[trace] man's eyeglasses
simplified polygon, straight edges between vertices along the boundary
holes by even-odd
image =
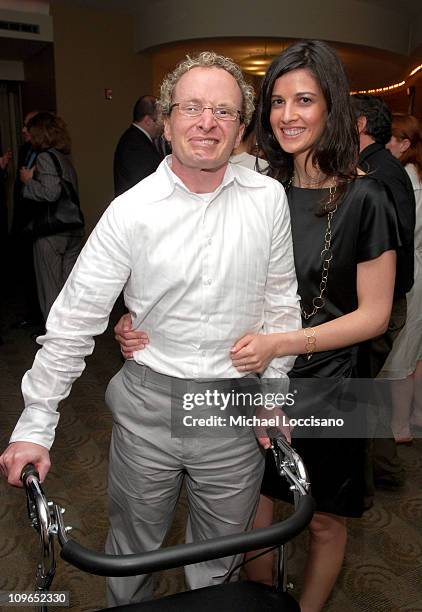
[[[229,107],[217,106],[219,107],[208,107],[198,103],[183,102],[179,103],[175,103],[170,106],[170,113],[174,107],[178,107],[180,113],[188,117],[198,117],[207,109],[211,110],[214,116],[217,120],[230,121],[236,121],[238,117],[241,119],[241,113],[239,110]]]

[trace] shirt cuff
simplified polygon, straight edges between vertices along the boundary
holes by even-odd
[[[43,446],[49,450],[54,442],[55,432],[60,416],[57,412],[53,413],[41,409],[33,408],[25,408],[22,413],[20,418],[10,438],[10,443],[20,441],[30,442]]]

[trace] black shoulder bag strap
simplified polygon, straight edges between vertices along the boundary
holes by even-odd
[[[48,150],[47,152],[52,160],[56,169],[57,173],[60,178],[61,184],[65,186],[69,190],[70,194],[71,200],[80,207],[80,202],[79,197],[72,183],[69,181],[63,178],[63,173],[61,165],[56,155],[52,151]]]

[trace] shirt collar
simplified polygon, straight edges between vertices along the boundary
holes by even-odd
[[[171,169],[171,162],[172,156],[168,154],[159,165],[155,174],[157,178],[157,186],[155,193],[157,201],[169,197],[176,188],[180,189],[191,195],[198,195],[189,190],[183,182]],[[243,187],[250,188],[259,188],[264,186],[261,181],[257,184],[258,175],[253,171],[246,170],[242,168],[238,169],[235,165],[228,163],[222,182],[217,188],[214,193],[216,195],[224,189],[236,182]]]

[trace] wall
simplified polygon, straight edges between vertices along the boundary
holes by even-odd
[[[24,68],[25,78],[22,84],[22,103],[23,115],[34,109],[54,111],[56,107],[55,86],[54,52],[52,43],[46,43],[44,48],[24,61]]]
[[[47,16],[49,15],[49,0],[0,0],[0,9],[11,10],[21,12],[43,14]]]
[[[24,67],[23,62],[19,61],[4,61],[0,60],[0,80],[24,81]]]
[[[89,229],[94,225],[112,198],[113,192],[112,164],[114,151],[118,138],[131,121],[132,106],[138,97],[151,91],[152,75],[150,56],[137,54],[134,50],[134,30],[133,17],[120,12],[90,10],[67,5],[59,0],[53,0],[51,4],[54,32],[57,111],[64,119],[68,125],[73,144],[72,156],[78,174],[81,200]],[[104,88],[113,89],[113,100],[105,100]]]
[[[422,9],[420,4],[418,13],[415,17],[412,24],[410,49],[413,50],[420,46],[422,47]]]
[[[418,85],[415,88],[415,92],[413,104],[413,111],[414,115],[418,118],[422,126],[422,81],[419,81]]]
[[[406,85],[399,91],[385,96],[385,100],[392,112],[407,113],[411,112],[414,115],[422,122],[422,69],[413,76],[406,79]],[[405,72],[408,76],[411,71],[422,63],[422,45],[420,45],[411,55],[407,69]]]
[[[418,118],[422,124],[422,71],[420,71],[412,84],[414,87],[413,112]],[[413,53],[410,64],[410,68],[416,67],[422,63],[422,45],[421,43]],[[422,22],[421,25],[422,28]]]
[[[410,110],[410,101],[405,89],[404,89],[399,92],[389,95],[382,96],[389,108],[392,113],[402,113],[407,114]]]
[[[402,90],[393,95],[384,96],[385,101],[393,113],[404,113],[406,114],[410,112],[422,122],[422,79],[414,85],[413,102],[412,105],[406,90]]]

